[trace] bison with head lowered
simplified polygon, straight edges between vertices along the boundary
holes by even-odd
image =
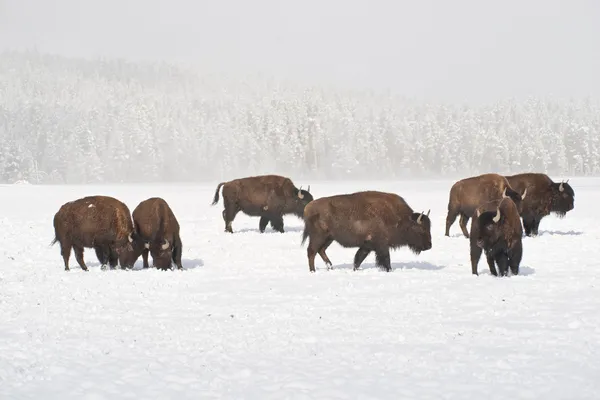
[[[313,200],[309,185],[308,190],[296,188],[290,178],[276,175],[264,175],[237,179],[219,183],[216,189],[212,205],[218,204],[219,198],[219,192],[222,186],[222,193],[224,205],[224,209],[222,213],[225,224],[225,231],[233,234],[232,223],[237,213],[241,211],[247,215],[260,217],[259,229],[262,234],[269,222],[274,230],[284,233],[283,216],[290,213],[302,219],[305,206]]]
[[[403,246],[407,246],[417,254],[432,248],[429,214],[414,212],[402,197],[392,193],[373,191],[364,191],[351,194],[346,194],[320,198],[309,203],[304,210],[304,228],[302,244],[309,238],[307,254],[310,273],[315,271],[314,261],[317,252],[329,268],[332,264],[325,251],[335,241],[345,248],[358,247],[354,260],[354,270],[358,269],[362,262],[371,252],[375,252],[377,265],[389,272],[391,265],[389,250]]]
[[[574,210],[574,190],[567,182],[554,182],[548,175],[540,173],[524,173],[505,177],[511,185],[516,191],[527,190],[527,198],[523,202],[520,214],[523,220],[523,225],[526,236],[538,236],[540,220],[552,212],[562,219],[568,211]]]
[[[511,186],[506,178],[498,174],[490,173],[463,179],[455,183],[451,188],[449,196],[448,211],[446,222],[445,236],[449,236],[450,227],[454,222],[456,218],[460,215],[459,225],[465,237],[469,239],[469,234],[467,230],[467,223],[479,205],[506,197],[511,198],[520,211],[521,201],[527,197],[529,193],[525,190],[520,194]]]
[[[498,273],[502,276],[507,275],[509,267],[513,275],[517,275],[522,257],[522,227],[516,204],[509,198],[504,198],[498,201],[493,201],[480,206],[475,212],[471,226],[470,243],[470,254],[472,270],[472,274],[478,275],[477,266],[482,253],[485,252],[490,272],[497,277]],[[495,263],[500,271],[496,271]]]
[[[88,270],[83,258],[84,248],[93,248],[103,270],[108,263],[111,269],[115,269],[117,264],[120,263],[122,270],[132,268],[143,247],[143,242],[139,241],[133,227],[132,217],[128,208],[124,203],[112,197],[96,195],[82,198],[63,204],[53,218],[53,222],[55,233],[55,237],[51,244],[60,243],[65,270],[69,272],[69,260],[72,248],[74,251],[76,260],[83,270]]]

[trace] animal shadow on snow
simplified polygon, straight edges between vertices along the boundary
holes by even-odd
[[[413,261],[411,262],[397,262],[391,263],[392,272],[397,269],[408,269],[429,270],[433,271],[438,270],[445,268],[445,266],[435,265],[425,261]],[[359,272],[360,270],[375,269],[379,270],[381,268],[374,263],[375,262],[370,263],[364,262],[359,268],[356,272]],[[333,265],[332,270],[341,269],[354,269],[354,264],[347,263],[345,264]],[[383,268],[381,271],[385,271]]]
[[[284,235],[285,233],[294,232],[301,232],[305,229],[304,228],[299,226],[293,226],[289,227],[284,227]],[[243,233],[253,232],[254,233],[260,233],[260,232],[258,228],[243,228],[236,231],[234,229],[234,232]],[[269,226],[265,229],[264,234],[280,234],[280,232],[276,231]]]
[[[521,265],[519,268],[519,272],[518,276],[529,276],[535,274],[535,269],[530,267]],[[478,271],[479,275],[486,275],[492,277],[494,276],[490,273],[489,268],[486,261],[484,259],[484,266],[480,263]],[[509,269],[509,275],[506,277],[511,277],[513,276]],[[502,277],[496,277],[499,278],[504,278]],[[469,272],[470,270],[470,265],[469,267]]]
[[[560,231],[546,230],[543,230],[539,231],[538,236],[543,236],[548,235],[555,236],[553,235],[562,236],[578,236],[583,234],[584,232],[580,231],[576,231],[572,230],[568,231]]]
[[[202,259],[190,259],[182,258],[182,265],[184,270],[189,270],[204,266],[204,263]],[[136,262],[132,270],[130,271],[143,271],[143,261],[140,257]],[[98,261],[93,261],[87,262],[86,260],[86,265],[90,268],[97,268],[99,269],[101,265]],[[149,261],[150,267],[148,270],[156,270],[152,266],[152,259],[153,258],[149,257]],[[79,268],[79,265],[71,265],[71,269]],[[173,264],[172,266],[176,272],[178,268]],[[117,266],[117,269],[114,271],[121,271],[120,266]],[[106,271],[109,272],[111,271],[109,267],[107,267]]]

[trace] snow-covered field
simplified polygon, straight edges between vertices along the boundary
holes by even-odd
[[[524,254],[519,277],[493,278],[482,256],[479,277],[470,275],[468,240],[459,235],[458,219],[452,227],[450,238],[443,236],[448,192],[452,182],[336,183],[299,182],[317,197],[366,189],[391,190],[403,196],[416,211],[431,209],[433,248],[417,256],[405,249],[392,252],[393,271],[388,274],[374,267],[374,254],[366,258],[362,271],[351,271],[355,249],[343,249],[335,243],[327,250],[335,269],[328,272],[318,256],[316,274],[309,274],[305,247],[300,247],[302,222],[292,216],[285,218],[287,232],[258,234],[258,219],[237,214],[233,235],[223,232],[222,205],[210,206],[216,185],[69,186],[0,185],[0,260],[0,399],[308,399],[597,399],[600,394],[600,179],[570,179],[576,193],[574,210],[563,220],[550,216],[542,221],[538,238],[524,238]],[[182,227],[184,271],[141,270],[141,257],[133,271],[101,271],[92,249],[84,254],[91,272],[81,271],[72,255],[70,272],[64,272],[59,246],[48,247],[53,238],[52,217],[63,203],[90,194],[112,195],[126,202],[131,210],[142,200],[157,195],[169,201]]]

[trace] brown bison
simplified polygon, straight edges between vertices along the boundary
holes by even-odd
[[[172,210],[165,200],[161,198],[154,197],[143,201],[134,209],[133,214],[134,228],[140,240],[144,241],[144,247],[142,251],[143,263],[143,268],[149,268],[148,259],[149,252],[152,256],[154,267],[163,270],[170,269],[174,262],[179,270],[183,269],[181,258],[182,256],[182,242],[180,236],[180,226]]]
[[[72,247],[74,251],[77,262],[84,271],[88,270],[83,258],[84,248],[94,248],[102,269],[106,269],[107,264],[114,270],[118,262],[123,270],[132,268],[139,255],[138,248],[143,247],[143,243],[139,241],[134,231],[131,215],[127,206],[115,198],[97,195],[85,197],[63,204],[54,217],[53,221],[55,233],[55,237],[51,244],[60,243],[62,256],[64,260],[65,270],[69,272],[69,260]]]
[[[432,245],[430,227],[429,210],[427,214],[414,212],[404,199],[396,194],[374,191],[365,191],[351,194],[338,195],[317,199],[308,204],[304,211],[304,228],[302,244],[310,237],[307,252],[310,273],[315,271],[314,260],[317,252],[329,268],[333,265],[325,252],[334,240],[345,248],[358,247],[354,260],[354,270],[357,270],[366,257],[374,250],[376,257],[376,264],[389,272],[391,268],[389,248],[395,249],[407,245],[415,254],[431,249]]]
[[[453,185],[450,191],[446,224],[445,236],[449,236],[450,227],[460,214],[459,224],[465,238],[469,238],[469,234],[467,230],[467,225],[468,221],[479,205],[506,197],[511,198],[520,211],[521,201],[526,197],[528,192],[526,191],[521,195],[511,186],[505,177],[493,173],[489,173],[460,180]]]
[[[538,235],[539,224],[542,218],[552,213],[556,214],[558,217],[563,218],[567,212],[574,209],[574,190],[567,182],[555,182],[545,174],[539,173],[524,173],[505,177],[511,186],[517,191],[521,191],[527,189],[527,199],[522,202],[522,209],[520,213],[523,220],[523,225],[526,236],[534,236]]]
[[[494,276],[498,275],[494,263],[497,265],[500,276],[507,276],[509,266],[513,275],[517,275],[522,257],[522,241],[523,231],[519,214],[516,204],[509,198],[504,198],[499,201],[494,201],[481,206],[475,212],[471,226],[470,243],[470,254],[472,270],[472,274],[478,275],[477,266],[483,250],[485,252],[490,271]]]
[[[237,213],[241,211],[247,215],[260,217],[259,229],[262,234],[269,222],[274,230],[284,233],[283,215],[290,214],[302,218],[305,206],[313,200],[309,185],[308,190],[297,189],[289,178],[275,175],[264,175],[237,179],[226,182],[219,183],[216,189],[212,205],[218,204],[219,198],[219,191],[223,186],[223,194],[224,209],[222,213],[225,224],[225,231],[233,233],[231,225]]]

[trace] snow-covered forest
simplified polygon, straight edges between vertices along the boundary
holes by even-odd
[[[0,182],[13,182],[22,178],[34,183],[134,182],[219,180],[261,173],[287,174],[295,178],[331,179],[456,177],[485,172],[510,173],[531,170],[563,175],[594,175],[600,173],[600,105],[597,99],[557,99],[553,98],[499,99],[497,103],[475,106],[460,104],[426,103],[381,93],[346,90],[334,87],[318,87],[256,75],[238,78],[206,74],[198,67],[164,64],[139,64],[118,60],[74,59],[31,52],[4,52],[0,56]]]

